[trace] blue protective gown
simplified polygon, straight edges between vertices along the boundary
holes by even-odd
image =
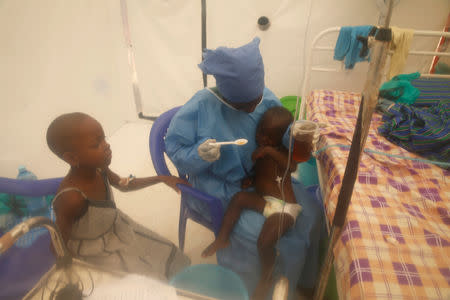
[[[197,189],[221,199],[225,209],[233,195],[241,190],[241,180],[250,175],[253,165],[251,155],[257,147],[255,139],[256,126],[264,112],[271,107],[281,105],[280,100],[266,87],[262,100],[253,113],[248,113],[236,110],[222,102],[208,89],[200,90],[178,111],[172,120],[165,138],[166,152],[181,173],[189,174],[189,182]],[[248,144],[241,146],[234,146],[230,145],[222,146],[220,159],[211,163],[200,158],[197,151],[199,145],[208,139],[215,139],[219,141],[232,141],[239,138],[247,138]],[[209,212],[207,206],[202,206],[197,203],[189,203],[206,216]]]
[[[255,139],[256,128],[260,119],[266,110],[272,107],[281,105],[280,101],[269,89],[265,88],[262,101],[251,114],[234,109],[220,100],[220,96],[207,89],[200,90],[178,111],[172,120],[165,138],[166,152],[181,173],[189,174],[189,182],[196,188],[221,200],[225,209],[234,194],[241,190],[241,180],[251,174],[253,164],[251,156],[257,147]],[[290,279],[291,287],[295,286],[300,277],[310,278],[308,283],[304,282],[304,287],[310,287],[314,282],[317,271],[317,264],[312,263],[308,270],[308,275],[302,274],[306,255],[318,252],[321,213],[318,203],[312,198],[300,183],[295,183],[294,190],[297,200],[303,207],[303,212],[299,215],[295,228],[287,233],[280,241],[278,246],[283,263],[277,268]],[[262,215],[252,211],[244,211],[234,229],[231,238],[231,246],[217,253],[218,261],[240,274],[246,283],[250,293],[259,279],[259,260],[256,246],[256,242],[265,219]],[[215,139],[219,141],[230,141],[245,137],[249,142],[243,146],[222,146],[220,159],[212,163],[202,160],[197,153],[198,146],[208,139]],[[209,217],[209,210],[207,206],[195,199],[188,199],[187,204],[205,217]],[[245,262],[238,258],[245,258]]]

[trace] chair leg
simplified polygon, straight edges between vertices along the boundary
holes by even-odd
[[[179,248],[183,251],[184,251],[185,237],[186,228],[187,218],[187,208],[185,205],[183,197],[181,200],[180,207],[179,226],[179,231],[178,235],[179,241]]]

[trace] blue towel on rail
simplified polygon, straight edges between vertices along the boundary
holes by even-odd
[[[334,59],[341,61],[345,59],[344,63],[346,69],[352,69],[357,62],[369,60],[369,54],[364,57],[360,57],[360,52],[364,45],[357,39],[358,36],[367,37],[374,26],[354,26],[352,27],[342,27],[339,34],[336,44],[334,54]]]

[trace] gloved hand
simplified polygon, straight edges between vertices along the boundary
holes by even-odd
[[[209,144],[217,141],[214,139],[209,139],[199,145],[198,150],[199,157],[208,162],[213,162],[219,159],[220,157],[220,145],[213,145]]]

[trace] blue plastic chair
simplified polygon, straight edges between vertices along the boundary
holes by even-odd
[[[179,245],[180,249],[184,250],[185,239],[186,223],[188,218],[204,226],[217,234],[221,225],[224,213],[224,209],[221,201],[217,198],[202,192],[190,186],[178,184],[178,186],[181,191],[181,197],[179,223]],[[153,124],[150,132],[149,141],[149,146],[151,158],[155,169],[158,175],[171,175],[166,163],[164,154],[165,152],[165,146],[164,139],[171,121],[173,117],[180,108],[181,107],[176,107],[160,115]],[[207,204],[210,211],[211,221],[207,219],[195,211],[189,208],[186,202],[189,197],[193,197]],[[188,175],[179,172],[179,178],[186,178]]]
[[[48,232],[36,239],[30,248],[19,248],[14,246],[5,253],[0,256],[0,292],[0,299],[21,299],[40,279],[50,268],[55,263],[55,257],[51,252],[49,247],[51,242],[50,236]],[[0,177],[0,193],[4,193],[12,195],[16,195],[34,197],[41,197],[55,194],[61,182],[62,178],[58,178],[30,181],[12,179]]]
[[[39,180],[20,180],[0,177],[0,193],[3,193],[17,195],[33,197],[38,197],[50,195],[54,195],[58,188],[63,178],[55,178]]]

